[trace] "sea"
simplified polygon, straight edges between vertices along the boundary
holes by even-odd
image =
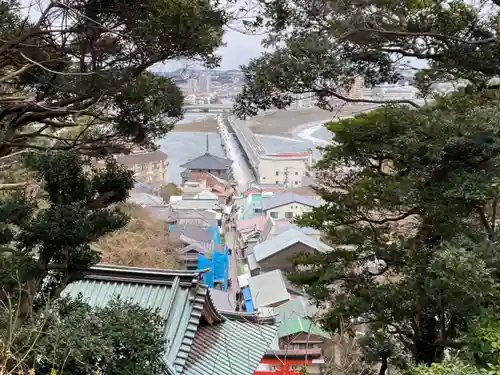
[[[216,133],[196,132],[173,132],[168,134],[158,142],[160,149],[168,154],[169,158],[168,177],[169,182],[180,183],[181,179],[180,174],[182,171],[181,165],[205,152],[208,138],[208,142],[209,152],[225,158],[225,154],[220,136]],[[321,158],[321,151],[317,148],[327,145],[332,138],[333,134],[323,127],[322,123],[306,123],[296,128],[293,137],[288,137],[261,135],[255,135],[266,152],[272,153],[281,152],[298,152],[312,150],[315,158]],[[203,119],[204,114],[187,114],[185,119],[180,123]]]

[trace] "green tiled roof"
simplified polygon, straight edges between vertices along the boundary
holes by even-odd
[[[311,319],[303,317],[296,317],[294,318],[289,318],[282,322],[279,328],[279,332],[278,334],[280,338],[299,333],[303,332],[316,335],[327,338],[331,337],[327,332],[323,331],[320,327],[311,321]]]
[[[279,314],[279,318],[281,322],[278,334],[280,338],[283,337],[302,332],[314,334],[322,337],[329,338],[330,336],[327,332],[322,329],[318,324],[314,323],[313,318],[317,314],[317,309],[308,302],[307,298],[301,297],[291,300],[273,309]]]
[[[65,289],[65,293],[75,297],[80,294],[91,306],[104,305],[117,295],[123,300],[129,300],[142,306],[157,309],[165,319],[165,335],[167,345],[164,358],[175,374],[198,375],[203,370],[215,366],[215,370],[211,371],[210,375],[230,375],[234,374],[221,356],[225,355],[234,358],[249,358],[239,367],[238,375],[251,375],[273,339],[277,335],[278,325],[273,318],[261,321],[255,316],[238,313],[221,313],[215,308],[208,288],[201,284],[201,275],[194,271],[177,271],[98,265],[89,271],[83,280],[72,283]],[[254,332],[260,332],[260,337],[256,337]],[[218,358],[215,353],[220,353]]]

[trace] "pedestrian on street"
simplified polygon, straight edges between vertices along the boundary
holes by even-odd
[[[230,247],[228,250],[230,257],[232,254],[232,250]]]

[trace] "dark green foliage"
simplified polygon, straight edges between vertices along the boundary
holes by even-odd
[[[17,341],[12,344],[14,348],[22,343],[22,339],[28,339],[28,344],[33,345],[24,362],[35,368],[37,374],[48,375],[53,367],[59,373],[75,375],[85,375],[98,372],[104,375],[139,374],[164,374],[167,368],[163,358],[166,346],[164,335],[163,319],[156,311],[116,299],[102,307],[91,307],[79,299],[73,300],[62,298],[50,307],[51,316],[38,315],[27,323],[23,329],[24,332],[32,331],[30,336],[17,335]],[[33,344],[33,333],[44,332]],[[48,308],[42,312],[48,312]]]
[[[377,361],[389,357],[391,363],[405,365],[411,360],[427,364],[442,360],[444,349],[462,347],[461,334],[469,329],[486,308],[495,310],[498,305],[498,281],[497,216],[500,193],[500,131],[498,124],[499,92],[489,90],[475,94],[459,94],[439,99],[435,106],[416,110],[402,106],[388,107],[330,124],[329,129],[336,133],[335,142],[325,148],[323,158],[318,165],[319,192],[327,203],[300,218],[299,223],[323,230],[336,245],[347,245],[325,254],[301,255],[295,261],[295,265],[302,265],[289,278],[305,286],[315,300],[329,307],[322,324],[333,332],[341,321],[354,320],[368,325],[372,332],[363,340],[367,360]]]
[[[320,0],[312,2],[305,0],[261,0],[261,13],[251,26],[267,33],[267,44],[274,47],[274,52],[264,54],[244,67],[245,86],[236,103],[236,114],[241,117],[254,115],[258,111],[273,107],[282,108],[290,105],[290,98],[300,94],[314,95],[320,106],[329,109],[333,98],[339,106],[343,100],[359,102],[360,98],[350,98],[348,91],[357,75],[362,77],[368,87],[381,82],[395,82],[401,78],[400,69],[421,69],[416,78],[418,87],[423,95],[429,95],[433,82],[467,79],[475,89],[484,87],[490,79],[499,76],[498,20],[499,9],[489,2],[473,3],[462,0],[443,1],[439,0],[363,1]],[[364,102],[378,102],[369,98],[363,98]],[[393,100],[397,102],[409,102],[406,100]]]
[[[193,59],[210,67],[215,67],[220,59],[213,53],[222,43],[223,27],[227,21],[225,11],[216,3],[200,0],[191,1],[151,0],[137,2],[126,0],[71,0],[63,4],[52,2],[42,5],[42,9],[22,9],[33,17],[25,21],[21,21],[20,5],[11,1],[0,1],[0,18],[8,20],[9,27],[0,28],[0,87],[0,157],[28,148],[77,149],[82,153],[103,154],[128,150],[134,145],[154,147],[154,140],[165,135],[182,116],[183,95],[172,79],[153,75],[146,70],[156,64],[180,59],[184,61]]]
[[[82,272],[99,261],[101,255],[89,246],[103,235],[123,227],[129,219],[114,204],[125,200],[133,184],[132,173],[112,161],[108,161],[105,169],[99,170],[93,169],[89,160],[71,152],[51,152],[40,154],[34,154],[27,158],[27,167],[32,170],[42,185],[42,190],[37,199],[23,194],[12,195],[0,200],[0,245],[2,250],[0,254],[1,286],[0,300],[8,306],[10,302],[17,308],[13,315],[18,321],[14,324],[18,328],[31,313],[33,308],[40,308],[45,305],[47,300],[57,296],[68,283],[80,277]]]

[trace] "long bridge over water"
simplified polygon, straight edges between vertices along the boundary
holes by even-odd
[[[195,105],[185,105],[184,108],[187,112],[210,112],[222,114],[223,120],[228,129],[232,131],[245,155],[254,174],[258,177],[258,169],[260,158],[266,154],[264,149],[253,133],[248,127],[243,120],[239,120],[230,114],[232,108],[232,104],[197,104]],[[372,104],[360,103],[346,107],[344,111],[337,113],[337,118],[345,117],[368,111],[377,107],[377,104]],[[416,100],[419,104],[423,104],[423,100]]]

